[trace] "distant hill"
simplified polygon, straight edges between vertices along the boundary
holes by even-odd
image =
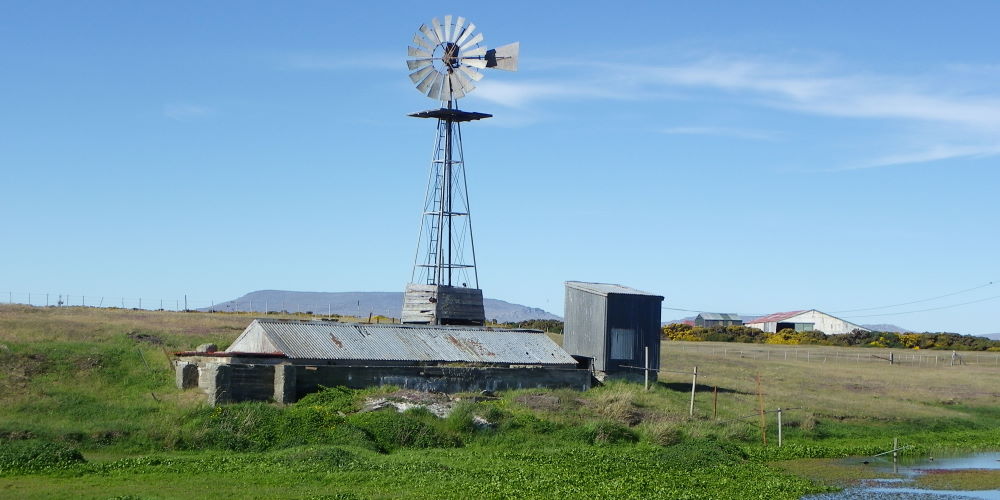
[[[871,330],[881,332],[913,333],[914,331],[892,324],[862,324],[862,326]]]
[[[873,331],[890,332],[909,333],[913,331],[892,324],[863,324],[860,325]],[[665,325],[669,324],[682,323],[688,321],[693,322],[696,316],[691,316],[662,323]],[[742,322],[746,323],[761,316],[755,315],[738,315],[744,321]]]
[[[1000,333],[995,333],[993,334],[989,334],[983,335],[983,336],[993,340],[1000,340]]]
[[[212,308],[200,309],[205,311],[212,309],[219,311],[255,311],[263,313],[266,307],[268,311],[311,312],[318,314],[334,314],[354,316],[366,316],[370,314],[399,318],[401,312],[403,296],[402,292],[310,292],[271,290],[258,290],[235,299],[218,303]],[[484,298],[484,306],[487,319],[502,322],[513,322],[534,319],[561,319],[560,317],[541,309],[494,299]]]

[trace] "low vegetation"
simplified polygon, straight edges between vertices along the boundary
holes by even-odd
[[[679,323],[665,325],[662,330],[663,337],[670,340],[755,343],[795,345],[799,344],[840,346],[975,351],[1000,351],[1000,340],[993,340],[983,337],[942,332],[936,333],[908,333],[869,331],[859,329],[847,334],[828,335],[820,331],[797,331],[793,329],[784,329],[775,333],[767,333],[755,328],[744,326],[727,326],[702,327]]]
[[[284,407],[263,403],[245,403],[211,408],[196,391],[175,390],[168,354],[210,341],[225,346],[244,328],[250,318],[221,314],[0,306],[0,497],[213,497],[229,496],[355,498],[537,498],[579,496],[600,498],[791,498],[831,489],[801,468],[777,466],[790,460],[874,454],[888,449],[892,437],[899,436],[916,455],[942,446],[963,450],[1000,449],[1000,413],[994,368],[973,366],[929,368],[908,366],[819,364],[793,360],[778,363],[739,358],[719,358],[710,352],[676,348],[665,342],[662,361],[666,370],[682,371],[698,365],[700,376],[694,416],[688,416],[691,376],[666,372],[649,392],[638,383],[612,382],[589,391],[524,389],[491,396],[464,393],[448,403],[452,411],[442,418],[419,406],[400,413],[391,408],[372,409],[371,401],[402,397],[402,392],[390,387],[356,390],[330,387]],[[761,398],[767,410],[784,407],[784,447],[776,447],[774,413],[766,416],[766,447],[758,414]]]

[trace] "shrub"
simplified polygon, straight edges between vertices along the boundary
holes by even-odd
[[[607,444],[630,443],[637,442],[639,439],[637,434],[626,426],[615,422],[607,421],[599,421],[599,422],[587,424],[580,429],[585,440],[592,444]]]
[[[350,424],[366,432],[382,451],[389,452],[401,448],[455,447],[461,445],[460,441],[454,436],[439,430],[425,420],[429,418],[437,418],[430,414],[425,415],[415,414],[412,410],[404,413],[397,413],[391,410],[383,410],[352,415],[347,419]]]
[[[76,464],[85,462],[83,456],[75,449],[60,444],[37,440],[29,440],[25,441],[0,441],[0,475],[11,473],[29,473],[40,472],[55,469],[64,469]]]
[[[236,451],[262,451],[272,448],[282,436],[282,432],[285,421],[282,410],[266,403],[250,402],[197,410],[192,414],[189,423],[195,430],[191,447],[195,448],[206,447],[213,447]]]
[[[675,423],[665,422],[660,421],[651,423],[646,425],[645,432],[650,442],[662,446],[669,446],[677,444],[683,440],[683,432],[679,429]]]
[[[298,401],[293,406],[298,408],[305,407],[321,407],[330,411],[347,413],[357,411],[359,408],[358,393],[360,392],[340,386],[336,387],[321,387],[319,391],[308,394]]]

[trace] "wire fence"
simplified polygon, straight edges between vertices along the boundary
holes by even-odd
[[[115,308],[157,311],[191,311],[198,310],[237,313],[259,314],[278,313],[301,313],[319,315],[381,316],[387,318],[398,317],[399,311],[393,311],[386,307],[373,307],[360,301],[349,311],[345,311],[342,304],[304,304],[295,301],[273,300],[242,300],[217,302],[211,299],[192,298],[185,294],[179,297],[169,298],[134,297],[93,294],[79,294],[33,291],[21,292],[9,290],[4,296],[0,296],[0,302],[41,307],[80,307]]]
[[[847,348],[830,347],[814,348],[804,346],[792,347],[788,346],[728,345],[693,343],[677,341],[666,344],[663,348],[678,351],[695,352],[719,358],[739,358],[760,361],[795,361],[811,363],[843,363],[858,364],[871,363],[918,366],[943,366],[970,365],[984,367],[1000,367],[1000,353],[973,351],[927,351],[896,349],[851,347]]]

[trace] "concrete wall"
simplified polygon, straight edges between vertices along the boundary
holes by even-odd
[[[383,367],[279,364],[254,364],[178,361],[176,365],[179,388],[184,388],[182,382],[191,380],[190,366],[198,366],[198,387],[206,393],[208,403],[212,405],[244,401],[273,401],[285,404],[292,403],[323,386],[329,387],[342,386],[353,388],[392,385],[415,390],[454,393],[459,392],[495,391],[525,388],[570,388],[584,391],[590,388],[592,373],[588,370],[548,367],[505,368],[499,367],[457,367],[443,366],[413,367],[399,366]]]

